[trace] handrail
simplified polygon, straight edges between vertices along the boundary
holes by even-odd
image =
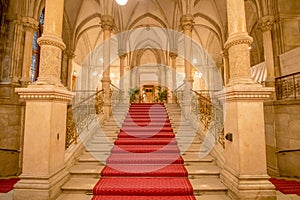
[[[282,150],[276,151],[276,153],[280,153],[293,152],[300,151],[300,149],[290,149],[286,150]]]
[[[74,110],[76,108],[85,102],[89,100],[93,97],[97,95],[98,94],[104,90],[100,90],[95,93],[86,98],[75,105],[73,108]]]
[[[123,91],[121,89],[114,85],[115,84],[110,83],[111,86],[119,91]]]
[[[297,99],[300,99],[299,84],[298,84],[300,81],[300,72],[296,72],[298,73],[295,73],[279,77],[276,78],[275,81],[276,94],[277,100]]]
[[[185,83],[182,83],[181,85],[174,90],[174,92],[178,91],[181,87],[185,85]]]
[[[92,122],[96,115],[100,113],[98,107],[101,107],[101,102],[102,98],[100,94],[103,93],[103,90],[96,91],[92,90],[86,90],[82,91],[76,91],[79,92],[95,92],[91,95],[90,95],[75,105],[70,104],[68,107],[67,119],[66,130],[66,136],[65,147],[68,148],[71,144],[75,143],[76,144],[77,143],[77,139],[83,130],[89,127],[90,123]]]

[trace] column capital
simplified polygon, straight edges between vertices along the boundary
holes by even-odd
[[[109,15],[103,15],[99,18],[101,18],[101,28],[104,30],[112,31],[113,30],[115,26],[115,22],[113,17]]]
[[[236,34],[229,36],[229,37],[226,43],[225,44],[225,49],[227,49],[227,50],[233,46],[243,44],[248,44],[249,47],[252,43],[253,42],[253,38],[246,33],[239,33],[241,34]]]
[[[73,49],[67,49],[66,48],[65,53],[68,57],[70,59],[72,59],[76,56]]]
[[[169,54],[171,58],[172,59],[176,59],[178,55],[178,53],[176,52],[170,52]]]
[[[262,17],[259,21],[259,27],[263,32],[268,31],[270,31],[272,29],[274,22],[275,24],[275,20],[274,16],[270,15]]]
[[[224,48],[221,52],[220,54],[224,59],[224,57],[228,57],[228,49]]]
[[[54,34],[45,33],[41,36],[43,37],[38,38],[37,43],[41,46],[45,45],[58,47],[59,49],[63,50],[67,47],[66,46],[63,41],[60,37]]]
[[[26,31],[33,31],[38,29],[39,23],[36,19],[29,17],[22,17],[22,23]]]
[[[192,31],[194,24],[194,16],[190,14],[185,15],[181,16],[180,21],[180,26],[182,30],[188,30]]]
[[[123,58],[125,58],[127,55],[126,51],[123,49],[119,49],[118,54],[120,59]]]

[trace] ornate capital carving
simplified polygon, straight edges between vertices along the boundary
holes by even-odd
[[[182,30],[188,30],[192,31],[194,24],[194,19],[193,15],[187,14],[188,15],[183,15],[180,19],[180,26]]]
[[[225,44],[225,49],[227,49],[227,50],[233,46],[243,44],[247,44],[249,46],[252,44],[253,40],[254,39],[247,34],[238,34],[230,36]]]
[[[38,29],[39,23],[36,19],[28,17],[22,17],[22,21],[25,31],[34,31]]]
[[[223,58],[229,57],[228,56],[228,48],[227,50],[226,48],[222,50],[220,54]]]
[[[63,50],[67,47],[66,46],[60,37],[56,36],[57,35],[47,34],[43,34],[42,37],[38,38],[38,40],[37,41],[40,46],[46,45],[49,46],[54,46],[59,48],[59,49]]]
[[[112,31],[113,30],[115,26],[115,22],[113,17],[109,15],[102,15],[101,18],[101,28],[104,30]]]
[[[171,58],[172,59],[176,59],[178,55],[176,52],[170,52],[169,54]]]
[[[265,16],[261,18],[259,22],[259,27],[263,32],[266,31],[270,31],[272,28],[275,21],[275,20],[274,16]]]

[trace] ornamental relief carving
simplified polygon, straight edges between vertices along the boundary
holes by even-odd
[[[51,46],[44,46],[41,48],[41,52],[40,71],[40,75],[43,76],[49,76],[60,77],[61,59],[61,51],[59,48]]]
[[[250,63],[249,64],[250,59],[250,55],[247,43],[243,45],[238,45],[233,47],[229,49],[230,53],[229,54],[230,72],[230,76],[233,77],[238,77],[247,76],[249,75]]]

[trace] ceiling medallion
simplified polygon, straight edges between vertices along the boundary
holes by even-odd
[[[117,3],[122,6],[125,5],[127,5],[125,4],[129,1],[127,0],[116,0]]]

